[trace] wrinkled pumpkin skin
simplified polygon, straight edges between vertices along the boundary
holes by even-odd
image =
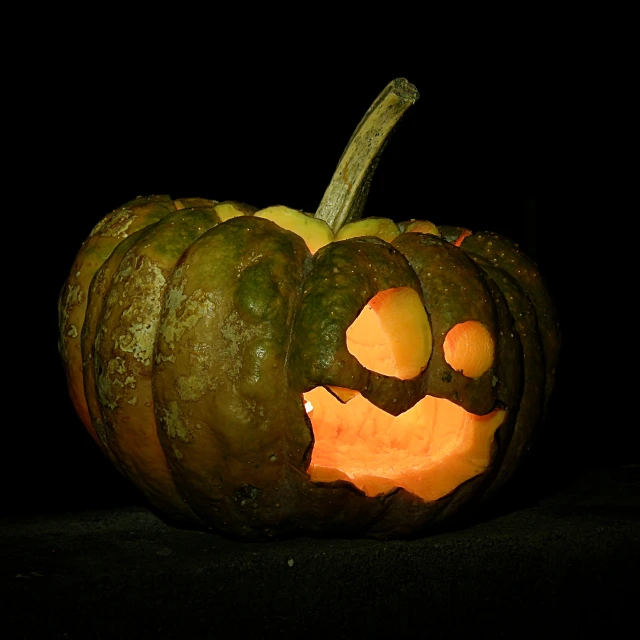
[[[464,229],[440,227],[441,236],[411,232],[401,233],[389,243],[375,237],[358,237],[328,244],[312,256],[301,237],[253,214],[256,208],[234,204],[237,217],[228,218],[228,208],[203,199],[172,201],[167,195],[132,200],[103,219],[82,246],[59,298],[60,348],[73,403],[86,428],[112,462],[168,520],[211,529],[248,540],[288,535],[365,535],[380,538],[417,536],[469,514],[505,483],[520,464],[541,421],[553,385],[559,342],[555,312],[535,266],[511,241],[492,233],[474,233],[459,241]],[[307,473],[314,437],[300,394],[320,385],[333,385],[359,391],[374,404],[397,416],[427,394],[448,399],[475,414],[486,414],[497,406],[506,408],[506,418],[495,435],[490,468],[442,498],[428,503],[402,488],[371,498],[348,482],[312,483]],[[367,301],[382,289],[410,286],[422,296],[435,338],[429,366],[415,379],[401,380],[368,371],[347,351],[345,333]],[[443,338],[456,323],[478,319],[488,328],[497,348],[492,368],[474,381],[453,370],[444,359]]]

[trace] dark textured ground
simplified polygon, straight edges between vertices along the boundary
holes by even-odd
[[[462,530],[413,541],[321,540],[306,538],[262,544],[229,541],[215,535],[171,528],[147,511],[137,507],[42,516],[22,516],[0,519],[0,606],[2,610],[1,638],[213,638],[232,633],[234,638],[303,637],[363,638],[380,637],[477,637],[506,638],[541,637],[583,638],[601,633],[613,638],[636,620],[640,563],[640,464],[584,473],[556,494],[538,503]]]

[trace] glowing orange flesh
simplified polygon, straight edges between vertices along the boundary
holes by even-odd
[[[485,416],[472,415],[450,401],[427,396],[401,415],[394,417],[369,402],[357,391],[336,387],[317,387],[303,395],[306,410],[311,420],[315,441],[309,471],[312,481],[325,482],[346,479],[372,497],[401,486],[427,501],[443,497],[462,483],[484,471],[489,464],[491,444],[496,430],[504,418],[505,410],[496,410]],[[432,334],[427,316],[419,294],[408,286],[382,291],[372,298],[346,332],[348,350],[368,369],[389,376],[405,379],[415,377],[427,366],[432,348]],[[493,342],[487,329],[480,322],[470,321],[454,326],[444,343],[447,363],[471,377],[481,376],[493,363]]]
[[[475,321],[467,321],[454,326],[448,333],[444,342],[445,361],[454,369],[461,372],[466,376],[472,378],[478,378],[490,368],[493,362],[494,354],[494,343],[488,330],[482,323]]]
[[[381,291],[371,299],[347,331],[347,347],[350,353],[355,356],[362,365],[375,372],[403,379],[409,379],[418,375],[427,365],[432,349],[432,335],[427,315],[419,295],[416,291],[408,287],[401,287]]]
[[[313,481],[327,482],[340,479],[348,480],[371,497],[401,486],[427,501],[444,496],[463,482],[482,472],[487,467],[490,457],[490,447],[495,431],[504,418],[505,410],[496,410],[485,416],[476,416],[448,401],[427,396],[403,414],[395,417],[381,410],[358,394],[345,405],[321,386],[304,394],[305,406],[312,422],[315,440],[309,472]]]

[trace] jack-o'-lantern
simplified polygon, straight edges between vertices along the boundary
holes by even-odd
[[[483,504],[517,469],[542,418],[553,386],[559,341],[554,308],[534,263],[504,236],[413,220],[398,224],[386,218],[360,218],[375,162],[389,134],[418,93],[406,80],[392,81],[368,111],[346,149],[315,217],[281,205],[260,210],[242,203],[154,196],[132,200],[103,219],[83,244],[60,296],[60,349],[74,406],[89,432],[116,467],[138,487],[154,507],[167,518],[249,539],[295,534],[362,535],[385,538],[419,535]]]

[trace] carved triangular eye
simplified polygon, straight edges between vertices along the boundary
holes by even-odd
[[[448,332],[443,345],[446,362],[455,370],[460,372],[467,377],[477,379],[487,371],[493,364],[495,348],[493,338],[484,324],[474,320],[470,320],[456,325]]]
[[[428,318],[420,296],[415,290],[409,287],[400,287],[381,291],[368,302],[346,333],[348,350],[363,366],[372,371],[405,380],[416,377],[427,366],[432,349],[432,334]]]

